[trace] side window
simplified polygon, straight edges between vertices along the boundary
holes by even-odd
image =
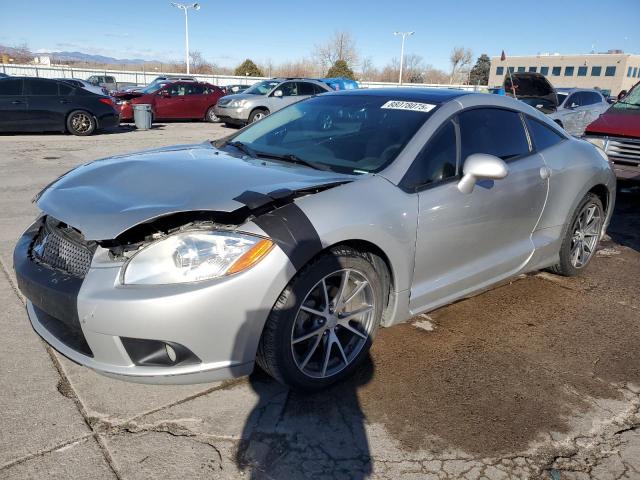
[[[74,88],[72,85],[65,82],[62,82],[58,84],[59,88],[59,95],[61,95],[66,96],[71,95],[74,90]]]
[[[298,95],[297,86],[296,82],[284,82],[278,89],[282,90],[283,94],[283,96],[296,96]]]
[[[526,122],[536,150],[543,150],[552,146],[564,140],[564,137],[549,127],[538,121],[530,117],[526,116]]]
[[[42,79],[26,79],[24,85],[24,89],[25,95],[35,95],[39,96],[50,95],[58,96],[58,83],[54,81],[50,80]]]
[[[115,78],[116,77],[108,76],[106,77],[105,78],[105,83],[116,83]]]
[[[462,112],[459,116],[459,121],[461,140],[461,157],[462,163],[470,155],[476,153],[482,153],[494,155],[504,160],[508,160],[529,153],[529,143],[519,113],[507,110],[492,108],[479,108]]]
[[[203,85],[199,84],[189,84],[187,88],[187,95],[203,95],[205,92],[205,88]]]
[[[187,86],[184,84],[173,84],[168,88],[168,92],[169,90],[171,96],[183,96],[187,94]]]
[[[0,95],[15,96],[22,95],[22,87],[23,79],[5,79],[0,81]]]
[[[573,93],[575,94],[570,95],[565,104],[566,107],[577,107],[581,105],[580,102],[579,94],[577,93]]]
[[[448,120],[431,138],[423,149],[416,158],[407,173],[403,181],[409,189],[414,189],[456,176],[457,168],[456,128],[453,120]]]
[[[315,93],[314,85],[310,83],[306,82],[297,82],[297,85],[298,95],[314,95]]]
[[[585,95],[587,95],[589,99],[589,104],[591,104],[591,105],[600,103],[603,101],[599,93],[593,92],[589,92]]]

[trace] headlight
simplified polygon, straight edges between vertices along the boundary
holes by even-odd
[[[607,142],[608,141],[604,138],[600,137],[585,137],[584,139],[589,142],[603,150],[605,150]]]
[[[194,230],[172,235],[157,241],[142,249],[131,258],[125,266],[122,280],[123,284],[134,284],[155,285],[193,282],[210,279],[244,271],[257,263],[268,254],[273,246],[273,241],[256,236],[231,232]]]
[[[232,108],[243,107],[246,103],[246,101],[244,100],[232,100],[228,105],[227,103],[227,107]]]

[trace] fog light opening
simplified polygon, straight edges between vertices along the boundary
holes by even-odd
[[[177,355],[175,351],[169,344],[165,344],[165,348],[167,355],[172,363],[176,363],[175,362],[177,358]]]

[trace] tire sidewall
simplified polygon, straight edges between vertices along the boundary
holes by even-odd
[[[374,338],[382,316],[383,308],[383,291],[382,282],[372,263],[354,251],[344,251],[337,254],[325,254],[310,266],[305,268],[289,285],[285,290],[273,310],[268,320],[276,323],[274,339],[278,347],[275,352],[275,359],[285,383],[296,388],[304,390],[315,390],[324,388],[349,376],[364,360]],[[293,358],[291,347],[291,335],[294,323],[300,306],[310,292],[322,278],[334,272],[348,268],[357,270],[370,282],[375,298],[375,307],[372,330],[358,355],[348,366],[338,373],[328,378],[315,378],[307,376],[299,370]]]
[[[213,106],[209,108],[206,113],[206,121],[212,123],[218,122],[220,120],[219,119],[215,114],[214,108]],[[212,117],[213,115],[213,119]]]
[[[68,115],[66,123],[67,129],[71,134],[78,136],[88,136],[92,134],[96,131],[96,121],[94,117],[90,112],[83,110],[75,110]],[[86,132],[76,132],[72,126],[72,118],[79,113],[85,114],[89,116],[91,123],[91,128]]]

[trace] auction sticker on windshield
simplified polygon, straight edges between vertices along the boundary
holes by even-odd
[[[390,100],[381,106],[382,109],[392,109],[405,110],[426,112],[430,112],[436,105],[425,103],[394,100]]]

